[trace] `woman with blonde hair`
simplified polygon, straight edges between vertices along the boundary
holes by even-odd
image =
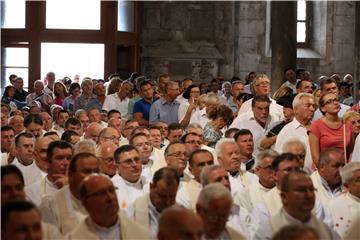
[[[347,111],[343,116],[343,121],[346,122],[350,122],[352,126],[353,130],[353,131],[356,137],[360,132],[360,113],[359,113],[355,111]]]
[[[313,122],[308,130],[310,148],[314,166],[312,167],[315,169],[318,163],[320,153],[326,149],[331,148],[337,148],[344,152],[344,156],[346,163],[353,149],[354,143],[354,136],[351,124],[350,122],[343,121],[338,114],[340,110],[340,104],[338,96],[332,93],[326,93],[320,97],[319,103],[319,107],[324,116],[317,120]]]

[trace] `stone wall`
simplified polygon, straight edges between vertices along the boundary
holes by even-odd
[[[271,48],[269,44],[270,29],[269,14],[271,10],[268,3],[251,1],[247,2],[238,1],[236,2],[142,2],[141,58],[142,73],[154,78],[161,73],[168,73],[176,80],[190,76],[199,82],[207,81],[216,76],[223,76],[228,79],[235,75],[239,75],[243,80],[249,71],[264,72],[270,75],[271,67]],[[342,76],[348,73],[353,73],[355,54],[354,48],[355,10],[355,2],[314,2],[314,35],[311,49],[301,51],[301,56],[308,56],[297,60],[297,65],[308,69],[312,72],[314,80],[321,75],[329,75],[333,73],[338,73]]]

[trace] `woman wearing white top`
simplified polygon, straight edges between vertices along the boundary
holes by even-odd
[[[195,111],[197,107],[197,99],[199,98],[200,94],[200,89],[197,85],[193,84],[188,87],[183,94],[183,97],[188,100],[180,104],[178,111],[178,117],[180,124],[183,128],[186,128],[190,121],[191,116]]]

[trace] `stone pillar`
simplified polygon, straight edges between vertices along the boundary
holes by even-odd
[[[271,50],[272,54],[271,65],[271,82],[272,92],[274,92],[279,88],[283,81],[283,70],[288,67],[292,67],[296,70],[296,59],[297,55],[296,38],[296,31],[297,1],[271,1]]]
[[[355,52],[354,71],[354,75],[353,77],[355,85],[354,89],[354,93],[355,99],[354,103],[357,103],[359,100],[359,96],[357,96],[357,91],[360,87],[360,24],[357,23],[360,23],[360,2],[356,2],[355,17]]]

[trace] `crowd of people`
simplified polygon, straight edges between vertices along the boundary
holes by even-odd
[[[349,73],[342,79],[336,74],[313,81],[310,73],[304,69],[286,68],[284,72],[284,83],[271,96],[271,79],[265,74],[250,72],[244,81],[237,77],[227,80],[219,76],[208,82],[197,83],[190,78],[175,82],[168,74],[162,74],[156,79],[150,79],[135,73],[125,80],[115,73],[105,80],[86,77],[79,83],[67,77],[57,80],[54,72],[47,73],[44,80],[35,80],[32,94],[23,89],[24,80],[14,74],[10,76],[10,85],[6,86],[1,101],[1,237],[5,239],[239,239],[360,239],[360,136],[360,102],[355,102],[353,94],[360,95],[360,89],[353,93],[354,81]]]

